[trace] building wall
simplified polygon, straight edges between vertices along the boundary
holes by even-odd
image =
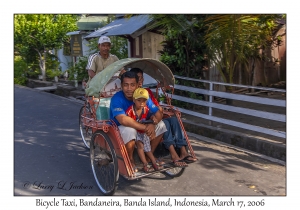
[[[57,55],[59,59],[60,63],[60,65],[62,72],[66,71],[68,69],[69,65],[71,65],[72,60],[71,56],[67,56],[63,54],[63,49],[59,49],[57,52]]]
[[[279,58],[279,74],[280,80],[285,81],[286,81],[286,25],[284,25],[278,32],[276,35],[278,36],[279,34],[282,38],[280,47],[279,45],[276,50],[273,51],[278,53],[279,54],[275,56]]]
[[[159,60],[160,56],[161,55],[157,52],[163,49],[163,47],[161,44],[162,41],[164,41],[164,39],[163,35],[162,35],[148,31],[143,34],[142,35],[142,52],[143,58],[153,58]]]
[[[164,39],[163,35],[147,31],[138,37],[132,40],[130,45],[131,47],[130,51],[131,57],[142,58],[151,58],[159,60],[160,56],[161,55],[157,52],[163,49],[161,42],[165,40]]]
[[[85,39],[82,38],[82,44],[83,56],[87,56],[92,53],[89,52],[89,50],[90,48],[86,45],[90,43]],[[87,34],[83,35],[81,36],[83,37]]]

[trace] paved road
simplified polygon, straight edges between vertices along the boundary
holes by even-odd
[[[49,195],[53,196],[68,195],[90,195],[97,196],[101,195],[95,183],[90,165],[89,152],[84,146],[79,135],[78,124],[78,113],[81,106],[80,104],[62,97],[47,93],[38,91],[23,87],[15,86],[14,93],[14,195]],[[262,159],[257,156],[248,154],[242,151],[214,144],[206,143],[190,136],[195,152],[199,160],[185,170],[182,176],[174,179],[170,179],[160,174],[134,181],[128,181],[121,177],[115,195],[126,196],[136,195],[140,196],[155,195],[185,196],[227,195],[260,196],[273,195],[282,196],[286,195],[286,167],[279,164]],[[78,190],[75,186],[83,186]]]

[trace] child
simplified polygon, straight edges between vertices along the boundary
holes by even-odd
[[[158,164],[156,160],[151,151],[150,140],[148,136],[143,132],[145,131],[139,131],[138,129],[137,134],[136,142],[137,150],[138,154],[143,164],[143,169],[145,173],[151,172],[155,170],[160,170],[164,168],[164,167]],[[127,109],[126,114],[130,117],[138,122],[142,122],[144,120],[148,120],[150,116],[149,109],[146,105],[146,101],[149,99],[149,95],[147,90],[143,88],[137,88],[134,93],[133,96],[133,100],[134,104]],[[148,156],[152,163],[152,167],[148,167],[148,164],[146,160],[145,153]]]

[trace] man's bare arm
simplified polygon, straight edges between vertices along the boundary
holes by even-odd
[[[115,117],[121,125],[128,127],[134,128],[134,129],[138,130],[142,130],[144,131],[146,127],[145,125],[137,122],[133,119],[123,114],[121,114]]]
[[[162,120],[163,116],[163,112],[161,110],[160,112],[160,108],[154,115],[158,123],[159,122]]]
[[[155,134],[155,126],[152,124],[146,124],[148,125],[142,124],[137,122],[131,118],[123,114],[121,114],[115,117],[121,125],[128,127],[135,128],[133,129],[145,131],[146,135],[147,135],[151,138],[149,139],[154,139],[156,135]]]
[[[158,106],[160,112],[163,114],[163,108],[160,106]]]
[[[96,75],[94,71],[92,70],[86,70],[88,71],[88,75],[92,78]]]

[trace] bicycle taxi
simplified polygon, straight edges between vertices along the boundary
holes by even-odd
[[[86,147],[90,149],[90,155],[91,165],[95,180],[101,192],[105,195],[112,195],[116,190],[119,174],[128,180],[133,180],[148,176],[154,173],[162,173],[171,177],[176,177],[181,176],[185,168],[174,167],[171,163],[172,161],[168,151],[164,147],[161,142],[154,153],[156,157],[161,158],[165,163],[163,170],[146,173],[141,170],[135,173],[130,161],[124,144],[117,125],[109,117],[109,113],[110,99],[116,92],[121,90],[120,85],[120,81],[117,77],[116,73],[123,68],[140,68],[146,74],[153,78],[157,82],[156,93],[157,98],[160,89],[166,100],[166,104],[161,104],[164,111],[164,118],[169,117],[177,117],[187,142],[187,150],[192,157],[196,157],[194,153],[181,120],[181,113],[171,105],[171,97],[174,90],[175,79],[170,69],[164,64],[158,60],[147,58],[126,58],[118,61],[110,65],[100,72],[90,81],[89,86],[86,90],[85,102],[84,106],[80,109],[79,118],[79,124],[81,136]],[[137,168],[140,162],[136,153],[134,155]]]

